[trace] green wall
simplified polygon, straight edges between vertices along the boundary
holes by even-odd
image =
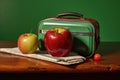
[[[97,20],[99,22],[100,26],[100,31],[101,41],[120,41],[120,35],[119,37],[120,31],[120,5],[119,7],[120,0],[0,0],[0,41],[16,41],[19,35],[23,33],[30,32],[32,28],[33,33],[36,33],[37,35],[37,30],[38,26],[37,26],[39,21],[50,17],[53,17],[60,13],[65,12],[78,12],[84,14],[84,17],[93,18]]]

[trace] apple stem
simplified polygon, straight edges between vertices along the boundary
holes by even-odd
[[[33,29],[31,27],[30,32],[31,34]]]
[[[55,32],[58,33],[59,33],[59,31],[56,27],[55,29]]]
[[[59,31],[60,30],[56,29],[56,33],[59,33]]]

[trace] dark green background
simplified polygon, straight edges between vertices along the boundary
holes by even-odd
[[[65,12],[78,12],[84,14],[84,17],[90,18],[94,18],[95,19],[99,22],[100,26],[100,31],[101,41],[120,41],[120,35],[119,37],[120,31],[120,0],[0,0],[0,41],[16,41],[19,35],[23,33],[30,32],[32,28],[33,33],[37,34],[37,30],[38,26],[37,26],[39,21],[50,17],[53,17],[60,13]]]

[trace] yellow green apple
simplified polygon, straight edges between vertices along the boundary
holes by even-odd
[[[25,54],[33,53],[37,50],[38,46],[38,39],[36,34],[32,33],[23,33],[25,34],[21,34],[18,39],[17,44],[18,47],[21,52]]]

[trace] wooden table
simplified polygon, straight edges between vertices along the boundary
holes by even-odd
[[[119,76],[120,70],[120,42],[101,42],[101,43],[97,51],[99,53],[101,53],[102,57],[102,59],[100,63],[98,64],[95,63],[92,58],[87,59],[86,62],[79,64],[74,65],[66,66],[61,65],[46,61],[23,57],[9,54],[10,53],[0,52],[0,79],[13,78],[17,78],[17,80],[21,78],[22,79],[26,79],[30,78],[31,79],[33,78],[34,80],[36,79],[40,79],[42,78],[43,80],[48,79],[48,80],[52,79],[60,80],[58,79],[67,80],[67,78],[68,78],[76,80],[81,79],[88,79],[90,80],[92,77],[92,80],[98,79],[96,80],[98,80],[102,78],[108,79],[110,80],[118,78],[120,78],[120,74]],[[17,47],[16,42],[1,41],[0,44],[0,48],[7,47]]]

